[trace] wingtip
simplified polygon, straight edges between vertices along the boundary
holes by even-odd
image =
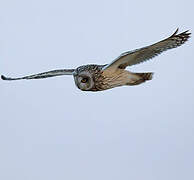
[[[4,80],[6,80],[6,77],[3,75],[1,75],[1,79]]]
[[[179,34],[184,34],[191,35],[191,34],[190,30],[187,30],[181,33]],[[179,28],[177,28],[175,32],[174,32],[172,36],[174,36],[178,34]]]
[[[178,33],[179,29],[178,27],[175,32],[171,35],[171,37],[176,35]]]
[[[187,34],[189,37],[192,33],[189,31],[191,30],[187,30],[183,32],[183,34]]]
[[[7,77],[3,75],[1,75],[1,79],[4,80],[18,80],[16,79]]]
[[[174,38],[175,37],[183,40],[181,41],[180,45],[181,45],[187,41],[188,41],[188,40],[191,36],[192,32],[191,34],[190,30],[187,30],[183,32],[179,33],[178,32],[179,28],[177,28],[175,32],[174,32],[172,36],[170,36],[170,38]]]

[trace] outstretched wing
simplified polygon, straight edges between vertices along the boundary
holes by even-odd
[[[22,77],[18,78],[14,78],[6,77],[2,75],[1,78],[4,80],[15,80],[30,79],[39,79],[52,77],[57,76],[68,75],[72,75],[74,71],[74,69],[63,69],[59,70],[55,70],[41,73],[27,76]]]
[[[143,48],[134,50],[135,51],[130,51],[123,53],[116,59],[112,62],[103,68],[104,71],[113,71],[117,69],[118,68],[124,69],[128,66],[134,65],[145,61],[155,57],[156,56],[169,49],[175,48],[180,46],[186,42],[189,38],[191,33],[187,32],[189,31],[182,32],[184,33],[176,34],[178,33],[178,29],[177,29],[174,34],[167,38],[161,41],[149,46],[147,46]]]

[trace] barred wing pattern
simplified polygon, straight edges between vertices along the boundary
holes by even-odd
[[[103,68],[104,71],[113,71],[117,69],[118,68],[124,69],[128,66],[131,66],[148,60],[151,59],[165,51],[169,49],[175,48],[180,46],[186,42],[189,38],[191,33],[190,33],[187,31],[177,34],[178,33],[178,29],[177,29],[174,34],[167,38],[150,46],[147,46],[143,48],[137,49],[133,51],[129,51],[121,54],[118,58]]]
[[[69,75],[73,75],[74,69],[62,69],[60,70],[55,70],[41,73],[27,76],[22,77],[18,78],[14,78],[6,77],[2,75],[1,78],[4,80],[15,80],[28,79],[26,80],[33,79],[39,79],[52,77],[56,76]]]

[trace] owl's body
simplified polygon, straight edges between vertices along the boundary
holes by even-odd
[[[100,91],[110,89],[116,87],[127,85],[129,86],[136,85],[140,84],[148,80],[151,80],[152,78],[152,73],[133,73],[128,71],[124,69],[117,69],[114,73],[108,72],[110,73],[105,73],[103,70],[103,68],[107,65],[98,65],[92,64],[90,65],[86,65],[78,67],[73,74],[76,86],[80,89],[84,91],[87,91],[88,89],[91,91]],[[82,84],[85,85],[77,80],[78,77],[83,76],[83,77],[88,76],[88,74],[90,75],[94,82],[94,84],[90,87],[83,87]],[[92,83],[87,83],[90,84]]]
[[[109,64],[103,65],[98,65],[94,64],[81,66],[75,69],[66,69],[50,71],[33,75],[23,77],[19,78],[10,78],[3,76],[0,77],[4,80],[9,80],[32,79],[38,79],[56,76],[67,75],[73,75],[76,86],[81,90],[86,91],[100,91],[120,86],[132,86],[140,84],[148,80],[151,80],[153,73],[148,72],[144,73],[134,73],[126,70],[126,67],[137,64],[152,58],[169,49],[175,48],[185,43],[189,38],[191,33],[189,33],[186,31],[180,34],[177,34],[178,28],[172,36],[150,46],[145,47],[140,49],[123,53],[117,58]]]

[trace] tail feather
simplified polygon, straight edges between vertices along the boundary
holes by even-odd
[[[130,82],[125,85],[128,85],[133,86],[134,85],[138,85],[145,82],[145,81],[150,80],[153,78],[153,73],[149,72],[150,73],[132,73],[137,76],[136,77],[135,79],[137,79],[132,81],[134,82]]]
[[[147,73],[134,73],[139,76],[144,80],[147,81],[148,80],[152,80],[153,76],[153,73],[151,72]]]

